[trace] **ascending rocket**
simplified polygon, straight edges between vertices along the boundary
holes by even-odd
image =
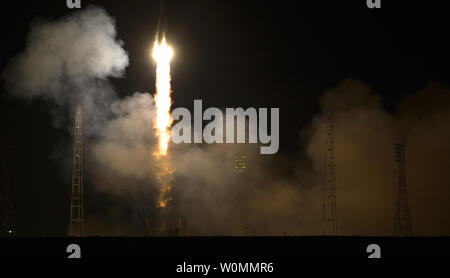
[[[156,35],[156,41],[158,41],[158,44],[166,35],[167,24],[166,15],[166,1],[164,0],[160,0],[160,12],[159,16],[158,27]]]

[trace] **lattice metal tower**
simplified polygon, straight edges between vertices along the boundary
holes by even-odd
[[[327,113],[326,118],[326,128],[325,151],[324,163],[323,172],[323,180],[324,184],[323,193],[323,218],[322,235],[336,235],[337,233],[336,199],[335,171],[335,157],[333,135],[333,121],[331,113]]]
[[[395,160],[398,164],[398,188],[396,210],[395,214],[394,229],[394,235],[399,236],[408,236],[412,234],[412,226],[409,205],[407,192],[406,185],[406,164],[405,145],[402,143],[395,143]]]
[[[83,176],[82,133],[82,119],[81,106],[79,103],[76,108],[74,145],[73,158],[72,188],[71,195],[70,219],[69,236],[82,236],[84,232],[83,205]]]

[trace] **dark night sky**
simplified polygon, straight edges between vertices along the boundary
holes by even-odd
[[[410,1],[384,1],[382,10],[368,10],[364,0],[342,1],[299,1],[295,4],[278,1],[244,1],[168,0],[167,16],[168,26],[168,39],[175,49],[176,55],[172,64],[172,77],[174,106],[193,107],[193,99],[202,99],[205,107],[280,107],[281,115],[280,137],[282,154],[298,148],[298,133],[318,110],[319,97],[339,81],[352,76],[369,83],[380,96],[387,111],[395,111],[397,103],[404,95],[422,89],[430,80],[448,85],[448,25],[445,6],[434,1],[420,1],[418,5]],[[28,102],[10,98],[2,85],[1,93],[2,137],[10,136],[8,162],[10,170],[9,179],[13,197],[18,235],[64,235],[67,223],[70,180],[59,167],[54,152],[56,146],[64,145],[72,139],[66,130],[54,128],[50,113],[51,103],[39,100]],[[125,78],[112,80],[120,96],[129,95],[136,91],[154,92],[154,68],[147,55],[153,40],[158,21],[159,1],[85,1],[83,5],[92,4],[102,6],[116,21],[118,35],[131,59]],[[2,37],[0,67],[2,72],[9,60],[24,49],[26,36],[31,22],[37,17],[56,19],[70,12],[63,0],[47,1],[10,1],[10,7],[1,10],[0,25]]]

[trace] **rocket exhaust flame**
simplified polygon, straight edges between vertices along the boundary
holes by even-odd
[[[158,181],[162,186],[159,193],[157,202],[156,207],[159,208],[165,208],[170,200],[174,199],[170,195],[171,191],[171,187],[172,177],[174,171],[170,163],[167,159],[163,159],[160,156],[156,161],[157,172],[156,176]]]
[[[171,47],[167,45],[165,38],[163,38],[161,42],[155,41],[152,55],[157,63],[156,74],[156,93],[155,97],[156,113],[157,113],[155,125],[159,139],[159,147],[158,154],[165,156],[167,153],[170,136],[169,128],[172,123],[172,120],[170,112],[171,100],[170,93],[171,95],[171,87],[170,83],[171,79],[170,72],[170,61],[173,55],[173,51]]]
[[[171,116],[170,109],[172,103],[171,98],[171,89],[170,62],[173,55],[173,49],[167,44],[164,36],[161,41],[155,40],[152,56],[156,62],[156,93],[154,98],[156,110],[156,118],[154,124],[159,141],[157,150],[153,154],[155,158],[155,165],[158,181],[162,187],[157,202],[157,208],[164,208],[172,198],[170,195],[173,169],[167,156],[168,152],[169,141],[171,136],[169,128],[173,121]]]

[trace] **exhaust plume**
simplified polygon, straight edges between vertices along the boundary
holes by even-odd
[[[154,155],[156,159],[154,167],[156,171],[156,175],[157,179],[161,185],[161,189],[157,203],[157,208],[165,208],[169,201],[173,199],[170,195],[173,172],[173,168],[167,156],[168,149],[171,136],[169,129],[172,123],[172,119],[170,109],[172,103],[171,96],[171,87],[170,64],[173,54],[173,49],[166,43],[166,39],[164,36],[161,41],[155,40],[152,55],[156,62],[156,89],[155,100],[156,116],[154,126],[156,129],[156,133],[159,139],[159,146]]]

